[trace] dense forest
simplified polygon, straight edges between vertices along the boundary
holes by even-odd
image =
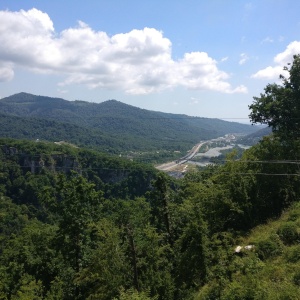
[[[144,151],[155,153],[159,151],[169,151],[169,158],[173,156],[175,150],[184,153],[201,140],[205,140],[221,136],[228,133],[251,133],[257,130],[254,126],[215,119],[204,118],[150,111],[125,104],[115,100],[111,100],[100,103],[92,103],[81,101],[68,101],[63,99],[32,95],[25,93],[19,93],[0,100],[0,136],[21,139],[37,139],[55,142],[65,141],[81,147],[86,147],[105,152],[116,154],[132,151]]]
[[[290,76],[282,79],[282,85],[270,84],[259,97],[255,97],[250,109],[250,118],[253,123],[268,124],[274,132],[247,151],[237,161],[235,152],[230,153],[225,164],[215,165],[188,173],[182,180],[173,179],[147,165],[135,163],[89,150],[63,145],[7,139],[0,139],[0,299],[171,299],[300,299],[300,207],[299,203],[300,183],[299,161],[300,155],[299,127],[300,105],[300,56],[295,56],[293,63],[288,69]]]

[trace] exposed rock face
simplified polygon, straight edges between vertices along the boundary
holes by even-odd
[[[39,173],[44,167],[54,172],[57,171],[68,173],[72,170],[77,171],[75,172],[81,173],[81,168],[79,162],[73,157],[68,156],[64,154],[44,155],[34,155],[21,152],[16,148],[5,145],[1,147],[3,152],[6,156],[14,157],[18,160],[21,166],[27,171],[29,171],[34,174]],[[27,168],[30,170],[26,170]]]
[[[10,147],[6,145],[5,144],[2,148],[3,152],[7,155],[14,155],[18,154],[18,150],[14,147]]]

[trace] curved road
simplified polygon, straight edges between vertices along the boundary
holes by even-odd
[[[208,142],[206,140],[205,142],[201,142],[197,144],[190,150],[188,154],[176,161],[172,161],[161,165],[156,166],[156,168],[162,171],[169,171],[178,166],[186,162],[191,159],[196,155],[199,150],[199,148],[204,144]]]

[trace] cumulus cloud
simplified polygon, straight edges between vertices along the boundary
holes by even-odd
[[[66,29],[59,33],[55,32],[54,24],[47,14],[36,9],[26,11],[22,10],[18,12],[0,11],[0,80],[10,80],[13,76],[13,68],[20,66],[35,72],[60,74],[66,77],[60,84],[61,87],[74,84],[82,84],[92,88],[119,89],[131,94],[145,94],[160,91],[178,86],[182,86],[191,89],[217,91],[227,93],[247,93],[246,87],[240,86],[233,88],[228,81],[228,74],[218,69],[217,62],[204,52],[198,52],[186,53],[182,59],[172,60],[172,45],[170,40],[163,36],[162,32],[153,28],[135,29],[126,33],[122,33],[111,36],[101,31],[95,31],[88,25],[81,21],[74,27]]]
[[[293,61],[293,55],[299,54],[300,52],[300,41],[295,41],[290,43],[284,51],[280,53],[275,56],[274,61],[275,65],[273,66],[269,66],[264,69],[260,70],[251,76],[252,78],[265,79],[270,79],[275,80],[279,78],[279,75],[288,76],[288,72],[283,70],[284,66],[285,66]]]
[[[293,58],[293,55],[299,54],[300,52],[300,41],[293,41],[295,42],[291,42],[283,52],[276,55],[274,59],[275,63],[282,65],[282,66],[292,62]]]
[[[281,66],[277,66],[273,67],[270,66],[266,68],[261,70],[256,73],[252,75],[252,78],[265,79],[278,79],[280,75],[281,74],[283,73],[283,69]]]

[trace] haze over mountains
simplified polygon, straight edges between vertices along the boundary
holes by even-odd
[[[24,93],[19,93],[0,100],[0,135],[4,137],[35,139],[42,139],[52,141],[64,140],[79,146],[86,146],[112,152],[128,150],[153,150],[157,149],[178,150],[185,150],[201,140],[211,139],[229,133],[242,133],[247,134],[257,131],[256,127],[235,122],[229,122],[221,120],[150,111],[125,104],[115,100],[109,100],[99,104],[81,101],[68,101],[63,99],[40,96]]]

